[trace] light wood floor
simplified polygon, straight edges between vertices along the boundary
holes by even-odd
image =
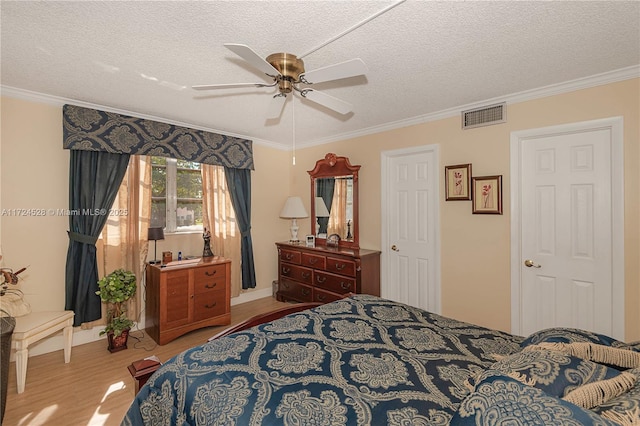
[[[196,330],[163,346],[157,346],[154,340],[141,331],[133,331],[129,338],[127,350],[111,354],[106,349],[106,339],[73,347],[70,364],[65,364],[62,350],[29,358],[25,391],[21,394],[16,393],[15,361],[10,364],[6,410],[2,426],[51,425],[119,425],[134,396],[134,382],[127,369],[131,362],[153,355],[158,356],[163,362],[182,351],[205,342],[210,337],[227,326]],[[252,316],[270,311],[286,305],[270,297],[232,306],[232,326]]]

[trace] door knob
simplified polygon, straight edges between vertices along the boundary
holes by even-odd
[[[529,267],[540,268],[541,268],[541,265],[537,264],[533,261],[529,259],[528,259],[524,261],[525,266]]]
[[[395,244],[391,246],[391,250],[396,251],[396,252],[399,251],[399,250]]]

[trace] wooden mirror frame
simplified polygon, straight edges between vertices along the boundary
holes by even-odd
[[[317,161],[313,170],[308,171],[311,181],[311,234],[316,235],[316,227],[317,220],[315,214],[316,180],[320,178],[327,178],[345,176],[352,176],[353,180],[352,198],[353,203],[352,207],[353,211],[352,236],[351,240],[340,239],[338,246],[346,248],[359,249],[359,210],[358,187],[358,172],[361,166],[359,165],[351,165],[347,157],[339,156],[333,153],[327,153],[323,159]],[[326,245],[326,238],[319,238],[316,236],[316,244],[322,245]]]

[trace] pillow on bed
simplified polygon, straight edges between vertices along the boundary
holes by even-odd
[[[476,383],[492,375],[502,375],[511,377],[527,385],[541,389],[551,396],[562,397],[579,387],[591,383],[614,378],[622,374],[618,370],[590,361],[559,352],[545,349],[533,349],[522,351],[505,357],[493,364],[478,377]]]
[[[523,340],[520,345],[523,348],[532,344],[538,344],[544,342],[559,342],[563,343],[582,342],[589,342],[608,346],[624,344],[624,343],[605,335],[574,328],[555,327],[557,328],[550,328],[534,332]]]
[[[601,364],[623,370],[640,367],[640,352],[638,352],[626,347],[617,347],[585,342],[563,343],[557,342],[544,342],[537,344],[528,346],[522,350],[526,351],[540,349],[544,349],[562,352],[566,354],[595,362]]]
[[[592,410],[601,415],[624,425],[640,424],[640,368],[627,371],[636,376],[636,380],[635,384],[630,390],[595,407]]]
[[[618,426],[618,424],[608,420],[591,411],[579,407],[555,397],[549,395],[539,389],[525,385],[509,377],[501,376],[488,376],[478,383],[476,390],[467,396],[460,404],[458,410],[451,420],[450,425],[467,426],[505,424],[513,426],[559,424],[570,426],[590,425],[595,426]]]

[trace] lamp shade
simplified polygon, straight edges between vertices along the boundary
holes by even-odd
[[[293,197],[288,197],[288,198],[280,214],[281,218],[293,219],[298,218],[304,218],[309,217],[305,209],[302,201],[300,197],[295,196]]]
[[[148,228],[148,240],[153,240],[155,241],[160,240],[164,240],[164,235],[163,228],[161,227],[152,227]]]
[[[328,217],[331,215],[330,214],[322,197],[315,197],[315,216],[318,217]]]

